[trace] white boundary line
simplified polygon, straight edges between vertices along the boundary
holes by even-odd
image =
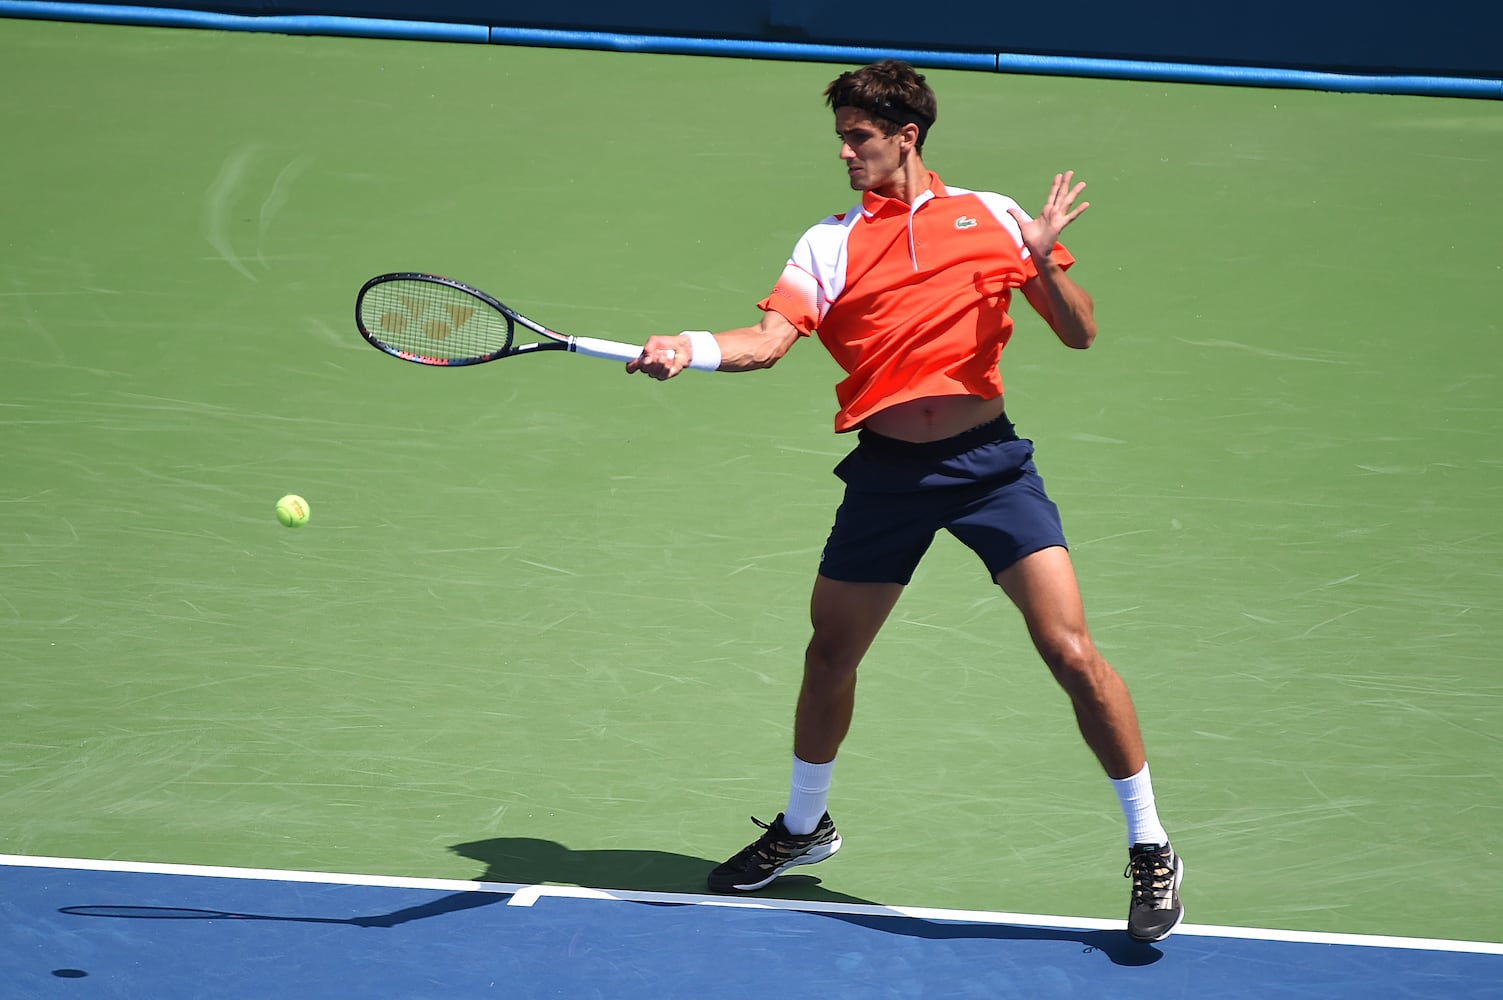
[[[896,917],[921,920],[1089,930],[1123,930],[1125,923],[1119,920],[918,907],[687,894],[428,878],[351,874],[0,854],[0,866],[96,871],[450,891],[468,891],[511,895],[508,906],[532,906],[542,897],[571,898],[729,907],[856,916]],[[1187,924],[1180,925],[1175,935],[1296,943],[1503,955],[1503,943]]]

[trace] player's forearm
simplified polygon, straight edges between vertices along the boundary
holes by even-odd
[[[721,350],[721,360],[718,370],[722,372],[740,372],[757,370],[771,367],[785,354],[793,341],[777,337],[759,327],[746,327],[716,333],[715,338]]]
[[[800,337],[798,329],[783,314],[770,310],[765,312],[757,325],[733,329],[714,334],[715,347],[719,350],[720,360],[717,370],[723,372],[741,372],[769,368],[785,354]]]
[[[1064,270],[1051,260],[1035,260],[1038,272],[1037,285],[1042,302],[1035,302],[1035,306],[1044,305],[1048,307],[1039,310],[1061,342],[1072,348],[1083,349],[1090,347],[1096,336],[1093,299],[1085,290],[1070,278]]]
[[[758,325],[713,333],[706,331],[687,331],[678,335],[649,337],[643,347],[640,356],[627,362],[626,373],[643,373],[659,381],[675,377],[687,368],[725,372],[750,371],[770,367],[786,353],[801,335],[789,319],[769,310]]]

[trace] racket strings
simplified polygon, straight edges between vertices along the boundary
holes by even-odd
[[[361,301],[361,320],[366,330],[398,351],[429,358],[458,360],[484,357],[508,350],[512,344],[513,330],[510,319],[462,290],[427,281],[394,280],[384,282],[369,289]]]

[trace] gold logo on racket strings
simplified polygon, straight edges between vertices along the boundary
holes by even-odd
[[[479,310],[473,307],[451,303],[431,303],[415,296],[397,295],[393,307],[381,313],[379,323],[382,330],[395,335],[403,333],[410,324],[416,324],[423,335],[432,340],[443,340],[456,332]]]

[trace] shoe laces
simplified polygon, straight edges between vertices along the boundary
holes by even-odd
[[[743,849],[738,856],[738,860],[749,860],[754,857],[769,861],[778,861],[789,852],[780,848],[780,840],[788,835],[785,828],[778,830],[774,828],[780,825],[775,821],[771,823],[764,822],[753,816],[750,820],[764,831],[757,840]]]
[[[1145,905],[1156,909],[1169,907],[1172,903],[1175,869],[1173,852],[1167,848],[1144,851],[1131,855],[1123,876],[1132,879],[1132,905]]]

